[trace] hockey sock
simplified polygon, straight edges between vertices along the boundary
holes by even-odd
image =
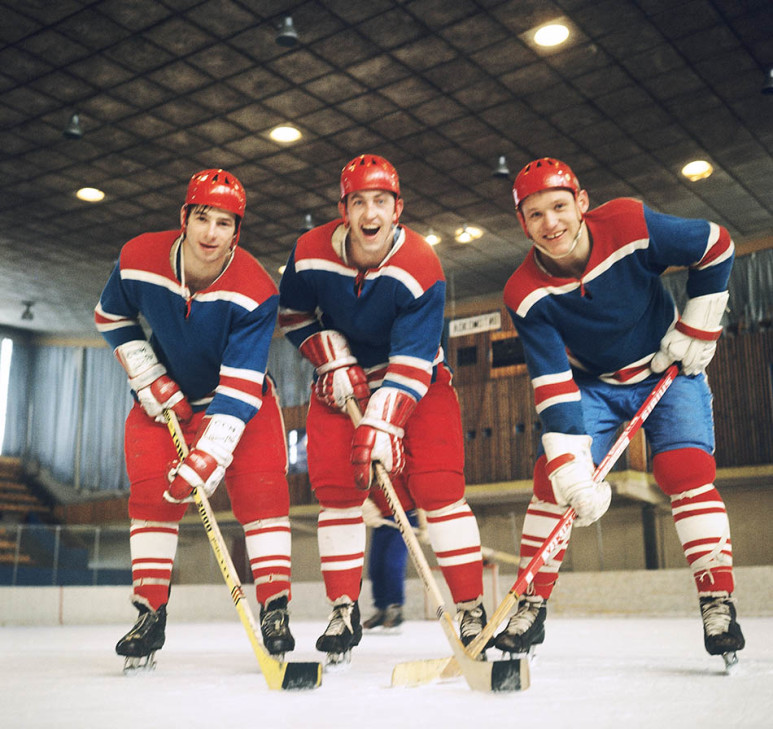
[[[134,597],[140,602],[155,610],[168,601],[172,570],[178,541],[179,525],[173,522],[155,522],[135,519],[131,521],[130,532],[130,549],[132,561],[132,576]]]
[[[536,497],[532,497],[526,513],[520,547],[520,555],[519,576],[542,546],[565,512],[567,508],[540,500]],[[558,577],[558,572],[563,561],[571,533],[571,527],[566,531],[566,536],[556,552],[542,567],[535,576],[526,594],[535,595],[547,600],[552,592]]]
[[[318,542],[321,564],[321,569],[328,599],[333,602],[344,596],[353,601],[358,600],[363,569],[366,538],[366,529],[363,521],[361,506],[347,508],[321,508],[318,519]]]
[[[672,512],[678,536],[693,573],[699,595],[709,595],[717,593],[731,593],[734,587],[732,549],[728,519],[724,503],[713,483],[715,475],[715,462],[711,455],[699,449],[686,448],[673,450],[658,454],[653,459],[653,472],[657,482],[663,491],[670,496]]]
[[[290,598],[291,586],[290,582],[291,568],[291,534],[289,517],[279,517],[267,519],[257,520],[244,525],[246,549],[255,586],[257,602],[265,606],[271,599],[282,596]]]
[[[460,603],[475,600],[483,594],[482,561],[480,536],[477,522],[466,500],[462,499],[450,505],[437,509],[426,511],[428,534],[439,565],[450,590],[454,603]]]

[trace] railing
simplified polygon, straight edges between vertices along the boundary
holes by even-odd
[[[0,529],[0,586],[131,585],[131,560],[128,526],[74,526],[27,524],[1,524]],[[207,584],[217,582],[222,578],[200,524],[181,524],[177,556],[172,581],[179,584]],[[222,529],[243,582],[251,582],[245,554],[243,530],[237,525],[222,525]]]

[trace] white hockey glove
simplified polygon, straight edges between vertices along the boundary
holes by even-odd
[[[704,371],[713,357],[716,349],[716,343],[722,332],[721,322],[729,296],[727,291],[701,296],[688,300],[683,313],[673,328],[669,330],[660,342],[660,349],[654,356],[650,365],[653,372],[663,372],[673,361],[681,362],[682,372],[687,375],[694,375]]]
[[[211,497],[224,476],[233,459],[233,453],[245,428],[245,423],[237,417],[223,414],[216,414],[202,421],[203,430],[186,458],[181,461],[176,459],[171,465],[168,477],[170,482],[169,489],[163,494],[166,500],[173,503],[181,503],[188,500],[194,488],[201,488],[207,497]]]
[[[189,421],[192,416],[192,409],[176,382],[167,376],[165,367],[159,362],[149,342],[144,340],[134,340],[118,346],[115,350],[115,355],[127,373],[130,387],[135,391],[140,404],[146,414],[157,422],[164,424],[163,409],[172,409],[182,423]]]
[[[351,352],[345,336],[336,330],[323,330],[305,339],[299,347],[301,354],[313,364],[316,370],[317,378],[314,388],[316,397],[330,407],[345,410],[347,400],[354,396],[357,400],[361,411],[365,411],[370,395],[370,391],[365,373]]]
[[[355,431],[352,443],[352,454],[351,461],[354,468],[355,481],[358,488],[366,490],[370,487],[373,475],[372,463],[378,460],[389,473],[399,474],[405,466],[405,459],[402,441],[405,425],[416,405],[416,400],[406,392],[393,387],[382,387],[371,396],[366,411]]]
[[[598,520],[608,509],[611,499],[611,487],[606,481],[598,482],[593,480],[594,465],[590,449],[592,437],[585,435],[574,435],[550,432],[543,434],[542,441],[547,458],[546,470],[558,504],[571,506],[577,513],[576,526],[586,526]]]

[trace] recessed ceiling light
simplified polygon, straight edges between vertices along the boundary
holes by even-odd
[[[280,125],[271,130],[269,134],[270,138],[279,143],[290,143],[296,141],[302,137],[301,132],[296,127],[289,125]]]
[[[88,187],[84,187],[76,191],[76,196],[81,200],[89,202],[98,202],[104,199],[105,195],[103,191],[96,188]]]
[[[713,166],[708,162],[704,160],[696,160],[685,165],[681,171],[683,175],[693,182],[709,177],[713,172]]]
[[[567,26],[559,23],[553,23],[541,27],[534,33],[534,41],[539,45],[545,47],[554,47],[566,41],[569,36],[569,30]]]
[[[435,246],[441,242],[442,238],[438,235],[431,229],[425,237],[425,239],[431,246]]]
[[[482,236],[483,232],[480,228],[474,226],[466,225],[455,231],[455,240],[460,243],[468,243]]]

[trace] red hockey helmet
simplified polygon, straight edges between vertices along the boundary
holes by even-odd
[[[348,194],[359,191],[368,190],[385,190],[393,193],[396,197],[400,197],[399,177],[393,165],[382,157],[374,155],[360,155],[349,162],[342,170],[340,182],[340,200],[343,201]]]
[[[185,205],[204,205],[219,208],[235,214],[241,220],[244,216],[246,205],[246,194],[242,185],[234,175],[222,169],[208,169],[194,174],[189,183],[185,201]]]
[[[525,233],[529,235],[520,207],[526,197],[534,193],[553,188],[566,189],[572,192],[576,199],[580,191],[579,181],[569,166],[557,159],[546,157],[529,162],[517,175],[513,187],[513,196],[517,213]]]

